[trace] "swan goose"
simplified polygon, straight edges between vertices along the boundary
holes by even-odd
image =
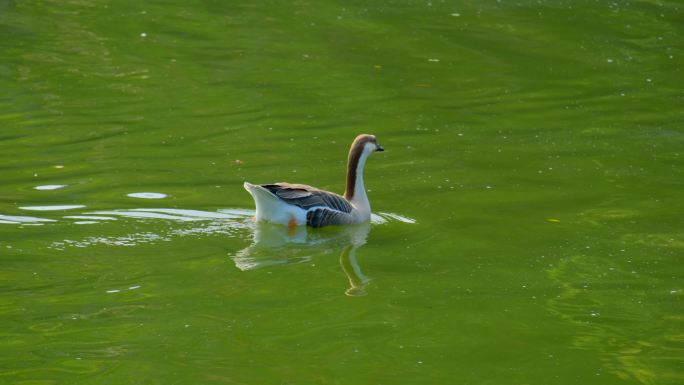
[[[366,161],[369,155],[377,151],[384,151],[383,147],[378,144],[374,135],[362,134],[356,137],[351,146],[348,157],[346,185],[344,196],[331,192],[318,189],[307,185],[282,182],[278,183],[257,185],[245,182],[243,187],[253,196],[256,207],[256,221],[261,221],[287,225],[292,228],[296,226],[305,225],[313,227],[362,223],[370,220],[371,210],[363,179],[363,172]]]

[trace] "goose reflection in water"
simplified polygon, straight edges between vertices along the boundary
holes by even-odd
[[[349,287],[344,293],[350,296],[362,296],[367,294],[365,289],[370,279],[363,274],[356,258],[356,251],[367,242],[367,238],[372,224],[367,223],[322,229],[312,229],[302,226],[292,228],[264,223],[254,223],[253,244],[236,253],[232,257],[236,267],[243,271],[256,269],[281,264],[301,263],[311,261],[314,256],[340,253],[340,264],[349,281]]]

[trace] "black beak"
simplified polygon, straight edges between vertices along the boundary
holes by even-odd
[[[378,152],[382,152],[384,151],[384,147],[380,145],[376,144],[376,150],[374,150]]]

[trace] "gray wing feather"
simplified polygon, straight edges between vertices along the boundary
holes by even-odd
[[[349,213],[353,210],[351,204],[343,197],[337,194],[331,192],[320,190],[310,186],[297,184],[279,183],[274,184],[265,184],[260,186],[265,188],[277,197],[289,204],[294,205],[306,210],[316,207],[323,207],[345,213]]]
[[[329,225],[336,225],[348,223],[347,218],[347,214],[337,211],[332,210],[325,208],[319,208],[307,212],[307,225],[317,228]]]
[[[310,191],[298,189],[279,189],[275,191],[276,195],[282,199],[298,199],[310,197],[312,194]]]

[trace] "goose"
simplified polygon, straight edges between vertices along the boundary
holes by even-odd
[[[286,225],[291,228],[306,225],[317,228],[332,225],[341,225],[362,223],[370,221],[371,211],[370,205],[364,185],[363,172],[367,158],[374,152],[384,151],[383,147],[378,144],[374,135],[361,134],[354,139],[349,152],[347,165],[346,186],[344,196],[303,184],[294,184],[283,182],[278,183],[257,185],[245,182],[244,187],[253,197],[256,207],[256,221]]]

